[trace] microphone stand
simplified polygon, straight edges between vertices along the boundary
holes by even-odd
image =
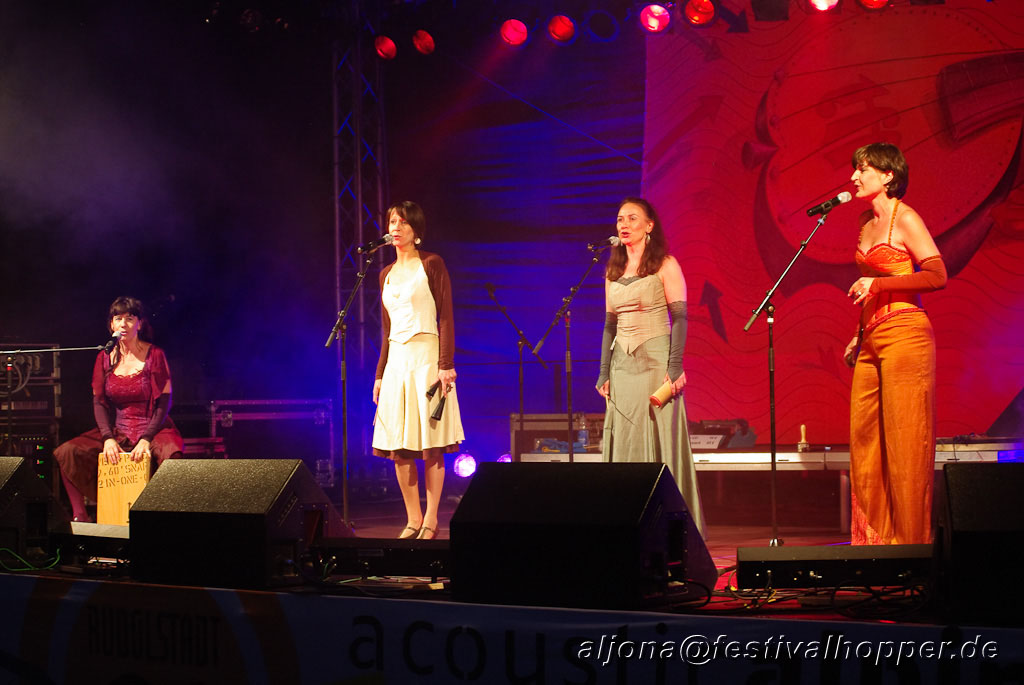
[[[594,255],[580,280],[570,290],[569,295],[563,298],[563,304],[556,314],[553,320],[537,344],[534,353],[538,353],[544,341],[558,321],[564,314],[565,322],[565,347],[567,407],[568,445],[568,459],[571,464],[574,460],[574,446],[572,400],[572,375],[570,337],[570,325],[571,315],[569,308],[578,291],[601,256],[601,252],[611,245],[606,245],[593,248]]]
[[[797,260],[802,254],[817,231],[824,223],[832,207],[825,209],[808,237],[802,242],[791,260],[775,283],[767,292],[761,304],[757,307],[743,329],[746,333],[761,313],[766,311],[766,320],[768,327],[768,355],[771,455],[770,498],[772,536],[768,546],[776,547],[785,544],[778,538],[777,509],[777,455],[774,354],[773,329],[776,309],[771,299]]]
[[[343,309],[339,311],[337,320],[324,346],[329,349],[336,338],[340,340],[340,356],[341,411],[342,429],[341,446],[342,454],[341,477],[342,503],[342,518],[345,525],[350,528],[348,493],[348,427],[347,394],[346,341],[347,328],[346,319],[356,295],[360,288],[372,262],[374,249],[364,255],[365,259],[362,267],[357,275],[356,282],[350,293]]]
[[[523,332],[517,325],[502,304],[496,298],[494,284],[486,283],[485,287],[491,299],[502,313],[516,332],[518,337],[517,341],[518,355],[518,405],[519,411],[518,416],[519,434],[520,440],[524,430],[524,356],[523,351],[524,347],[530,350],[538,360],[544,369],[547,370],[547,365],[536,349],[530,343]],[[512,449],[515,453],[517,445],[512,444]]]
[[[14,438],[13,433],[14,423],[13,408],[14,402],[13,373],[16,362],[16,355],[57,352],[84,351],[99,351],[104,349],[105,345],[84,347],[64,347],[0,351],[0,357],[4,357],[4,364],[6,379],[6,398],[7,402],[6,421],[6,437],[1,445],[6,453],[13,454],[14,448]]]

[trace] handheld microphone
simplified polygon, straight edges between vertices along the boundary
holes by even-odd
[[[439,421],[442,417],[446,401],[446,396],[442,395],[440,398],[437,406],[431,415],[431,419],[435,421]]]
[[[435,394],[440,387],[440,381],[438,380],[430,386],[426,392],[427,399],[432,399]]]
[[[837,206],[850,201],[852,197],[851,193],[844,191],[835,197],[827,201],[813,207],[807,210],[807,214],[809,217],[819,214],[827,213]]]
[[[123,334],[121,331],[116,331],[112,336],[105,344],[103,347],[103,352],[110,353],[117,344],[119,340]]]
[[[431,415],[431,419],[437,421],[441,419],[443,413],[446,400],[446,396],[442,394],[440,398],[437,406]],[[440,380],[438,380],[427,389],[426,397],[431,400],[440,388]]]
[[[611,236],[603,240],[592,243],[588,243],[587,249],[591,251],[596,251],[610,247],[616,247],[621,244],[621,240],[616,236]]]
[[[390,233],[384,235],[380,238],[366,243],[358,247],[357,252],[360,254],[371,254],[384,245],[389,245],[393,243],[393,237]]]

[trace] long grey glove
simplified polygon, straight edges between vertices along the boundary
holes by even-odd
[[[670,344],[667,372],[670,380],[674,382],[682,373],[682,360],[685,346],[687,331],[687,303],[683,301],[676,301],[668,304],[668,308],[671,315]]]
[[[606,312],[606,317],[602,340],[600,371],[596,386],[599,390],[610,377],[610,361],[612,345],[615,337],[617,326],[617,315],[610,312]]]

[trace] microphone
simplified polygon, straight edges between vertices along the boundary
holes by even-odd
[[[103,352],[110,353],[117,344],[119,340],[123,334],[121,331],[116,331],[112,336],[105,344],[103,347]]]
[[[592,243],[588,243],[587,249],[591,251],[596,251],[610,247],[616,247],[621,244],[621,240],[616,236],[611,236],[603,240]]]
[[[446,401],[446,396],[442,394],[440,398],[437,406],[431,415],[431,420],[438,421],[442,417]],[[438,380],[427,389],[426,397],[431,400],[440,388],[440,381]]]
[[[426,392],[427,399],[432,399],[440,387],[440,381],[438,380],[430,386]]]
[[[807,214],[809,217],[819,214],[826,214],[838,205],[848,202],[852,199],[851,193],[844,191],[835,197],[827,201],[813,207],[807,210]]]
[[[384,235],[380,238],[366,243],[357,248],[357,252],[360,254],[371,254],[384,245],[390,245],[393,241],[393,237],[390,233]]]
[[[431,419],[435,421],[439,421],[442,417],[446,401],[446,396],[442,395],[440,398],[437,406],[431,415]]]

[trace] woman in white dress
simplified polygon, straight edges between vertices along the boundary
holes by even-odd
[[[393,204],[387,211],[388,230],[396,250],[396,260],[384,268],[380,275],[382,303],[382,343],[372,398],[377,405],[372,446],[374,455],[393,459],[407,514],[407,524],[398,538],[432,539],[437,536],[439,507],[445,472],[444,454],[456,451],[464,437],[455,385],[452,297],[449,275],[441,256],[418,249],[426,234],[425,214],[415,202],[405,201]],[[421,509],[417,460],[423,460],[426,495],[426,510]],[[436,420],[438,403],[444,401],[444,408]]]

